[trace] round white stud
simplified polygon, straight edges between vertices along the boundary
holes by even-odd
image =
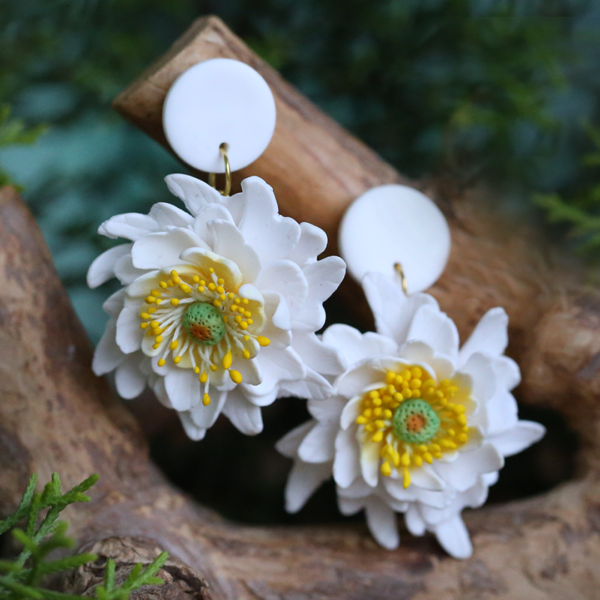
[[[275,102],[268,84],[254,69],[244,63],[232,59],[216,58],[196,64],[181,74],[173,84],[166,97],[163,110],[163,126],[168,141],[175,153],[190,166],[206,172],[222,173],[226,170],[219,149],[222,143],[228,144],[228,156],[232,171],[242,169],[256,160],[266,149],[274,133],[276,118]]]
[[[354,201],[347,210],[342,220],[339,235],[339,248],[351,274],[359,283],[367,272],[374,271],[398,277],[394,267],[395,263],[401,263],[409,294],[425,290],[434,284],[441,275],[449,258],[451,243],[449,226],[443,214],[433,201],[419,191],[403,185],[384,185],[369,190]]]

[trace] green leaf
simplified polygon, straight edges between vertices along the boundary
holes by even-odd
[[[29,513],[30,505],[34,495],[37,482],[37,474],[33,474],[30,479],[22,499],[16,512],[4,521],[0,521],[0,535],[1,535],[13,527]]]

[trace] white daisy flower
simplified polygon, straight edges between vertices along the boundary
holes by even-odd
[[[286,489],[286,509],[291,512],[299,510],[318,486],[333,474],[341,513],[349,515],[364,509],[370,530],[381,545],[393,550],[399,543],[395,512],[405,513],[408,529],[417,536],[432,530],[448,553],[460,558],[470,556],[472,548],[460,514],[463,508],[482,505],[506,457],[519,452],[544,436],[544,428],[536,423],[518,420],[516,401],[510,392],[521,380],[517,363],[502,354],[507,346],[507,315],[501,307],[490,310],[482,319],[467,342],[460,349],[457,328],[429,294],[417,294],[406,297],[398,284],[382,275],[369,273],[362,284],[376,319],[377,333],[362,333],[346,325],[331,325],[323,335],[324,342],[338,348],[347,361],[345,371],[335,380],[333,396],[323,402],[309,400],[308,407],[313,419],[288,434],[278,444],[279,451],[295,460]]]
[[[331,394],[331,385],[324,376],[342,369],[338,351],[320,341],[314,333],[325,324],[323,302],[335,291],[345,274],[345,264],[339,257],[316,258],[326,248],[326,235],[320,228],[280,216],[272,188],[255,176],[242,181],[242,192],[227,198],[202,181],[186,175],[171,175],[165,179],[170,191],[183,201],[190,214],[167,203],[154,204],[148,215],[132,213],[115,216],[101,225],[98,232],[110,238],[126,238],[131,241],[102,253],[89,268],[88,283],[93,288],[116,276],[124,287],[109,299],[104,307],[111,317],[92,362],[98,376],[116,369],[116,388],[123,398],[134,398],[149,384],[161,402],[177,410],[189,436],[200,440],[222,411],[242,433],[255,434],[262,430],[261,407],[271,404],[279,395],[299,391],[321,399]]]

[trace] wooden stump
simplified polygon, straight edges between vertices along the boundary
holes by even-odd
[[[362,526],[318,526],[307,528],[265,528],[236,525],[199,506],[175,490],[150,463],[146,444],[130,414],[113,398],[107,385],[90,373],[91,349],[52,265],[51,257],[31,216],[13,188],[0,191],[0,514],[14,509],[32,471],[44,481],[57,469],[68,486],[96,471],[101,477],[90,504],[69,509],[68,518],[84,549],[96,548],[103,557],[113,556],[122,570],[137,560],[149,561],[161,550],[169,550],[173,560],[164,568],[169,585],[148,591],[151,596],[225,599],[442,600],[492,597],[513,600],[596,598],[600,580],[600,498],[597,433],[599,428],[600,306],[598,295],[585,290],[577,268],[555,262],[540,236],[523,224],[497,214],[485,191],[474,189],[459,195],[433,183],[423,186],[439,203],[452,225],[453,249],[448,269],[432,291],[465,336],[485,310],[503,304],[511,317],[511,354],[522,364],[524,379],[519,400],[559,410],[583,439],[578,478],[538,498],[466,513],[475,549],[474,557],[461,563],[444,555],[431,537],[403,539],[401,549],[391,553],[378,547]],[[164,144],[160,122],[160,105],[171,82],[181,71],[197,61],[217,56],[235,57],[251,64],[264,75],[276,95],[279,114],[276,136],[267,153],[241,175],[257,174],[273,185],[284,213],[322,226],[334,237],[342,211],[356,195],[376,184],[406,180],[309,103],[247,49],[217,18],[199,20],[165,58],[116,100],[117,110]],[[64,584],[67,590],[85,591],[97,578],[95,571],[82,569]],[[348,284],[344,298],[358,319],[365,312],[356,286]]]

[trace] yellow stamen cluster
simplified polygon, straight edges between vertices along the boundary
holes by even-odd
[[[248,360],[255,357],[259,348],[268,346],[271,340],[259,334],[264,326],[264,315],[261,303],[240,296],[237,289],[227,290],[224,278],[217,277],[214,268],[209,268],[206,273],[180,273],[173,269],[169,275],[158,276],[156,287],[145,299],[140,312],[141,328],[146,331],[146,336],[154,338],[152,348],[159,351],[158,367],[164,367],[170,354],[174,364],[192,369],[204,386],[202,401],[205,406],[210,405],[209,384],[209,372],[228,371],[231,379],[236,385],[243,382],[242,373],[231,368],[236,355]],[[184,313],[188,307],[198,302],[211,304],[218,310],[226,330],[221,340],[213,345],[199,345],[182,325]]]
[[[363,443],[380,443],[380,471],[385,476],[390,476],[396,468],[401,475],[404,487],[408,488],[411,483],[410,469],[422,466],[423,462],[431,464],[445,453],[454,451],[467,442],[469,438],[469,428],[467,424],[465,401],[469,398],[458,397],[459,388],[451,381],[445,380],[438,383],[426,371],[413,365],[398,372],[387,371],[384,384],[365,393],[360,406],[360,413],[355,422],[360,426]],[[413,399],[419,399],[425,401],[430,409],[434,410],[439,420],[439,429],[430,439],[423,443],[412,443],[403,439],[394,423],[394,416],[403,403]],[[417,415],[412,425],[418,429],[425,421],[425,416]]]

